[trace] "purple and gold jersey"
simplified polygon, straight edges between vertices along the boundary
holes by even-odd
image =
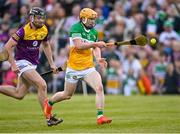
[[[15,58],[17,60],[23,60],[23,59],[27,60],[33,64],[37,65],[39,62],[39,48],[42,41],[47,41],[48,33],[47,27],[45,25],[41,28],[35,30],[32,28],[30,23],[27,23],[26,25],[22,27],[14,34],[13,33],[12,39],[16,41],[17,43],[16,49],[17,47]]]

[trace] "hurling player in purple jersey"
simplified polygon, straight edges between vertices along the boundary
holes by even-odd
[[[12,36],[9,40],[5,45],[5,49],[8,53],[9,57],[8,58],[9,63],[10,61],[12,71],[18,73],[19,79],[18,77],[18,82],[17,87],[9,86],[0,86],[0,93],[20,100],[24,98],[24,97],[28,92],[29,87],[32,86],[36,87],[38,91],[38,98],[41,106],[44,111],[44,101],[46,100],[47,96],[47,86],[45,81],[39,74],[36,70],[37,64],[38,64],[39,50],[40,44],[42,44],[44,52],[47,58],[51,68],[55,74],[56,73],[58,72],[53,60],[52,55],[51,49],[50,45],[48,41],[48,32],[47,28],[44,23],[45,23],[46,15],[44,10],[38,7],[33,7],[30,11],[29,15],[30,21],[22,27],[14,34]],[[48,117],[46,117],[48,126],[56,125],[63,121],[62,119],[58,119],[51,115]],[[14,60],[13,53],[12,47],[16,47],[15,59]]]

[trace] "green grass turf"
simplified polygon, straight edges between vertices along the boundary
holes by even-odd
[[[47,127],[44,118],[37,100],[37,96],[33,94],[28,94],[24,100],[20,101],[1,95],[0,96],[0,133],[10,132],[23,133],[27,132],[32,133],[97,133],[118,133],[122,132],[139,133],[152,133],[157,132],[166,133],[164,132],[176,133],[180,132],[180,96],[134,96],[130,97],[118,96],[106,96],[106,103],[105,114],[113,119],[112,124],[100,126],[96,125],[96,113],[94,95],[91,95],[86,97],[79,95],[75,95],[70,101],[66,101],[59,103],[54,106],[54,111],[56,114],[64,119],[63,123],[57,126]]]

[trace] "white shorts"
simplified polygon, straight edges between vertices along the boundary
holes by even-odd
[[[26,60],[17,60],[19,61],[15,61],[15,62],[17,66],[20,70],[20,73],[18,73],[19,78],[20,77],[22,73],[28,70],[35,69],[37,68],[37,65],[34,65],[30,62]]]
[[[87,75],[95,71],[96,71],[94,67],[79,71],[75,70],[72,69],[67,67],[65,76],[65,80],[71,83],[77,83],[78,81],[78,80],[82,79]]]

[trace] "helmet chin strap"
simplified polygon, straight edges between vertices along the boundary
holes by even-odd
[[[36,26],[34,22],[34,16],[33,17],[32,15],[31,22],[36,28]]]
[[[85,19],[82,19],[82,21],[84,24],[87,23],[87,18],[83,18]]]
[[[33,24],[34,20],[34,16],[32,16],[31,21]]]

